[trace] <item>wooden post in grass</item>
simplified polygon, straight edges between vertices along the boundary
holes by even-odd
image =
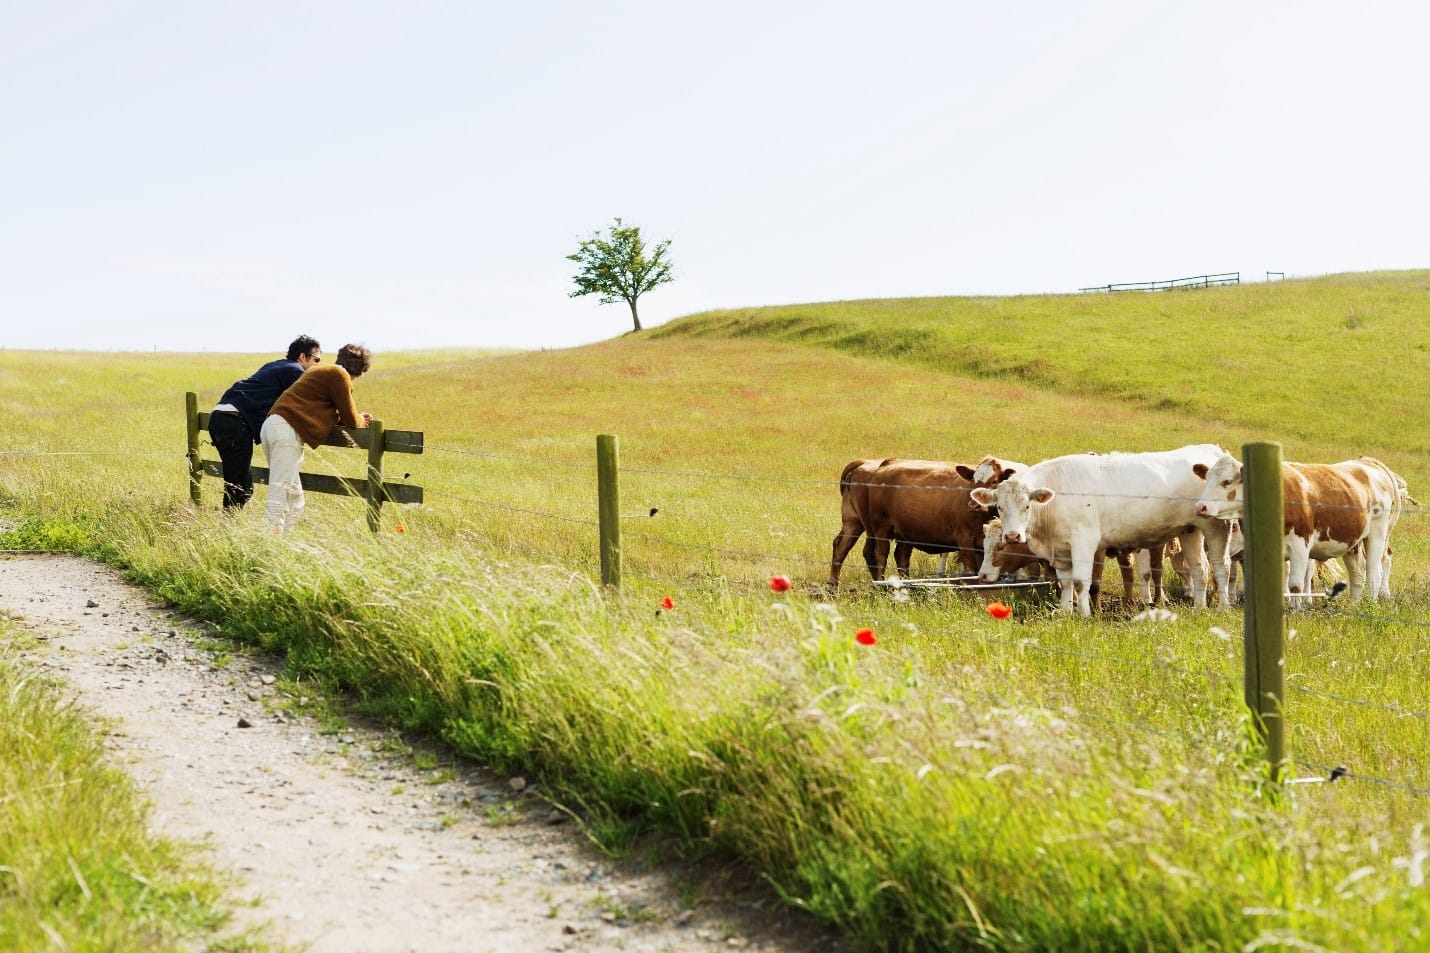
[[[368,427],[371,441],[368,447],[368,468],[365,494],[368,507],[368,524],[371,531],[376,534],[380,528],[380,510],[384,495],[382,462],[383,458],[385,431],[381,420],[374,419],[369,421]]]
[[[597,456],[601,584],[619,589],[621,584],[620,518],[618,468],[618,438],[614,435],[597,435]]]
[[[1243,446],[1243,479],[1245,504],[1243,516],[1245,597],[1244,608],[1245,700],[1254,715],[1256,727],[1266,745],[1272,782],[1280,783],[1286,770],[1285,711],[1285,645],[1283,625],[1285,574],[1283,547],[1284,517],[1282,479],[1282,446],[1277,443],[1251,443]]]
[[[203,472],[200,464],[199,441],[199,425],[196,392],[187,392],[186,397],[187,444],[187,454],[189,473],[189,486],[191,501],[196,505],[201,503],[200,487],[199,482]]]

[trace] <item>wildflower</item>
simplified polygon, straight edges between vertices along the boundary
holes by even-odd
[[[661,600],[660,607],[665,610],[674,610],[676,607],[672,597],[666,596]]]
[[[877,639],[873,630],[869,628],[864,628],[857,631],[855,638],[858,643],[865,645],[876,645]]]
[[[405,534],[405,527],[401,524],[395,524],[393,528],[396,533],[401,534]]]
[[[1011,607],[1001,602],[994,602],[986,605],[986,610],[989,615],[998,619],[1006,619],[1011,615],[1012,611]]]
[[[776,575],[771,578],[769,585],[772,591],[778,593],[788,591],[792,586],[790,579],[784,575]]]

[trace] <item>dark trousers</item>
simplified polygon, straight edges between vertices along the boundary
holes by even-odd
[[[224,483],[223,506],[225,510],[243,507],[253,494],[253,483],[250,469],[255,444],[240,415],[220,412],[210,414],[209,433],[221,459]]]

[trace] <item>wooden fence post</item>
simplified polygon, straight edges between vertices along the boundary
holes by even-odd
[[[368,507],[368,524],[371,532],[376,533],[380,530],[380,509],[384,496],[382,461],[385,447],[385,429],[381,420],[373,419],[368,424],[371,440],[368,450],[368,464],[366,496]]]
[[[621,585],[620,517],[618,467],[618,438],[614,435],[597,435],[597,458],[601,576],[602,584],[619,589]]]
[[[1285,693],[1285,646],[1283,619],[1285,598],[1284,509],[1282,482],[1282,446],[1277,443],[1251,443],[1243,446],[1243,478],[1245,505],[1243,515],[1245,597],[1244,606],[1245,700],[1254,715],[1257,730],[1266,744],[1271,780],[1279,784],[1287,768],[1284,709]]]
[[[199,432],[197,394],[193,392],[186,392],[187,454],[189,474],[189,488],[191,500],[195,505],[201,504],[200,481],[202,473],[199,449]]]

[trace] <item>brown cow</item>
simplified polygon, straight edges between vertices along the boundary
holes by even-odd
[[[891,542],[898,574],[907,577],[912,550],[939,555],[957,552],[967,573],[976,573],[981,560],[982,526],[993,514],[969,505],[969,492],[975,485],[959,471],[975,469],[942,462],[889,458],[879,461],[853,460],[845,467],[840,477],[842,528],[834,538],[829,587],[835,590],[843,562],[861,535],[867,537],[862,551],[872,579],[883,580]],[[999,466],[999,475],[1008,467]]]
[[[1408,494],[1403,480],[1378,459],[1364,456],[1334,464],[1281,463],[1284,516],[1283,552],[1288,562],[1287,581],[1292,605],[1304,605],[1309,601],[1314,560],[1342,558],[1349,583],[1349,601],[1357,601],[1364,595],[1375,601],[1389,596],[1389,538]],[[1197,506],[1198,514],[1228,520],[1242,516],[1244,507],[1242,464],[1225,453],[1210,466],[1198,465],[1193,471],[1207,483]]]

